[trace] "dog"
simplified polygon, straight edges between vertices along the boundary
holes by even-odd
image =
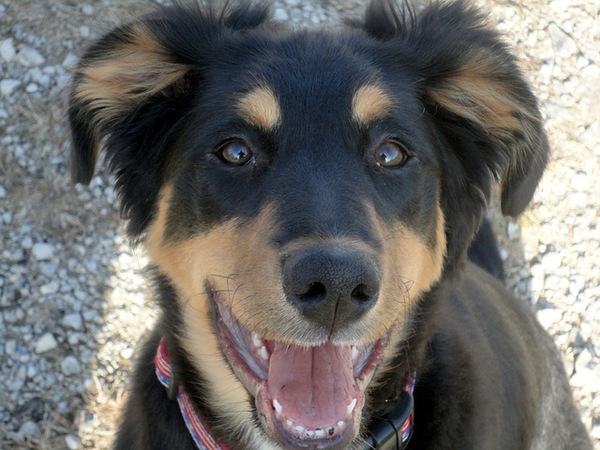
[[[74,181],[89,184],[101,151],[113,175],[130,237],[146,246],[161,318],[140,350],[115,449],[341,449],[380,448],[439,449],[591,449],[591,444],[578,414],[561,360],[552,342],[525,304],[513,297],[502,283],[502,264],[485,209],[497,191],[504,215],[517,216],[527,207],[548,160],[548,146],[537,102],[504,42],[479,9],[465,2],[435,3],[420,10],[388,0],[375,0],[368,5],[364,18],[348,20],[338,30],[291,29],[271,19],[268,5],[245,3],[174,4],[109,32],[88,50],[75,70],[68,111],[73,140],[72,169]]]

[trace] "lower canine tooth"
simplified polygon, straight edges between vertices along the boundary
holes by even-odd
[[[259,354],[264,361],[265,359],[265,361],[269,359],[269,356],[265,346],[262,346],[259,351]]]
[[[272,403],[277,415],[281,415],[282,413],[282,407],[280,403],[275,399],[274,399]]]
[[[255,347],[259,348],[259,347],[263,346],[263,343],[259,336],[254,332],[252,332],[251,335],[252,340]]]
[[[351,351],[351,355],[352,361],[356,361],[357,358],[359,354],[359,351],[357,347],[356,346],[352,346]]]
[[[357,401],[357,400],[355,397],[347,407],[347,415],[353,414],[352,413],[356,405]]]

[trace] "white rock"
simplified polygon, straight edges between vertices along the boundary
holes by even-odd
[[[39,86],[35,83],[30,83],[26,86],[25,91],[28,93],[35,93],[39,91]]]
[[[64,440],[66,445],[69,450],[77,450],[81,448],[82,447],[82,443],[80,439],[80,438],[75,435],[70,434],[66,436],[65,436]]]
[[[578,356],[576,362],[576,371],[580,371],[582,370],[591,368],[594,359],[592,355],[588,349],[584,348]]]
[[[82,370],[78,360],[73,356],[69,355],[62,360],[61,365],[61,369],[62,373],[66,376],[70,376],[78,373]]]
[[[0,42],[0,56],[4,61],[9,62],[13,60],[16,54],[16,52],[12,38],[8,38]]]
[[[33,245],[32,250],[32,255],[38,260],[48,260],[52,259],[55,250],[53,245],[46,243],[42,242],[38,242]]]
[[[48,332],[38,339],[35,345],[35,352],[38,354],[44,353],[52,350],[56,348],[58,344],[52,333]]]
[[[280,21],[287,21],[289,20],[289,16],[286,10],[281,8],[276,8],[275,11],[274,15],[274,19]]]
[[[86,5],[82,5],[81,9],[84,15],[90,16],[94,14],[95,10],[93,6],[88,4],[84,4]]]
[[[551,329],[555,325],[559,323],[562,319],[563,315],[562,311],[558,309],[547,308],[537,311],[537,316],[538,320],[545,329]]]
[[[11,79],[5,79],[0,81],[0,95],[4,96],[6,97],[11,95],[21,83],[19,80]]]
[[[31,237],[29,236],[24,236],[21,242],[21,247],[25,249],[31,249],[33,245],[33,241]]]
[[[25,422],[21,425],[17,434],[20,437],[24,438],[30,436],[36,436],[40,435],[40,429],[38,425],[34,422],[29,420]]]
[[[6,355],[10,356],[14,354],[16,349],[16,341],[11,339],[11,340],[6,341],[5,346],[5,351]]]
[[[23,46],[19,51],[16,56],[16,61],[23,66],[28,67],[33,67],[38,66],[44,63],[45,59],[36,49],[27,46]]]
[[[585,368],[578,369],[575,373],[570,379],[572,386],[576,387],[589,388],[593,386],[600,386],[600,366],[597,366],[596,370]]]
[[[134,349],[130,347],[127,347],[120,352],[120,356],[127,360],[129,360],[133,354],[134,353]]]
[[[70,328],[74,330],[81,330],[83,326],[83,322],[81,314],[77,313],[71,313],[66,315],[65,315],[62,321],[63,326]]]
[[[64,59],[62,63],[63,67],[70,68],[74,67],[78,60],[78,59],[76,55],[72,53],[68,53],[66,57]]]
[[[547,252],[542,258],[542,265],[547,273],[555,270],[561,267],[562,261],[561,255],[556,252]]]
[[[42,295],[49,295],[57,293],[60,287],[59,283],[56,281],[52,281],[46,284],[45,284],[40,287],[40,291]]]
[[[589,188],[590,182],[589,178],[587,174],[583,172],[576,172],[571,178],[571,186],[574,190],[579,191],[585,191]]]
[[[90,29],[87,25],[83,25],[79,27],[79,31],[80,35],[84,38],[86,38],[90,37],[91,33]]]

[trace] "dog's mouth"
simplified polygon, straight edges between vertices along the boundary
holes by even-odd
[[[386,341],[385,337],[365,345],[338,345],[328,342],[315,346],[299,345],[263,339],[257,334],[243,326],[233,315],[227,303],[213,292],[218,333],[223,352],[238,378],[255,399],[255,405],[263,426],[269,434],[287,447],[291,446],[303,448],[345,448],[357,434],[365,398],[365,390],[381,360]]]

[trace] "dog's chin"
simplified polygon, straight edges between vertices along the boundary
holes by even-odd
[[[256,333],[248,329],[235,318],[226,302],[217,294],[213,292],[216,328],[222,350],[236,376],[255,399],[255,405],[262,427],[267,434],[286,448],[337,449],[346,448],[358,435],[365,398],[365,391],[381,361],[387,339],[386,335],[369,344],[351,345],[337,345],[327,341],[319,345],[297,344],[263,339]]]

